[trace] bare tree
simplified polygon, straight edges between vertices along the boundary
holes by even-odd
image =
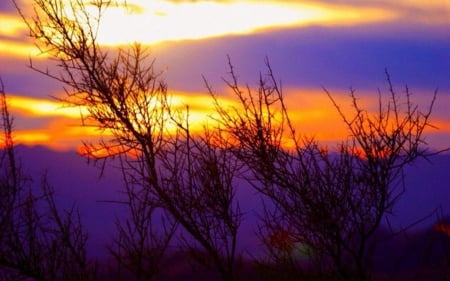
[[[320,280],[370,280],[370,253],[376,245],[374,236],[383,218],[390,212],[403,191],[403,168],[418,158],[428,156],[423,131],[430,126],[429,119],[436,94],[425,112],[420,111],[418,106],[412,103],[408,89],[404,97],[396,93],[388,76],[389,95],[386,99],[379,93],[378,111],[370,112],[360,107],[356,95],[351,91],[351,103],[354,113],[346,114],[339,106],[330,93],[326,92],[347,126],[349,133],[348,139],[332,150],[311,139],[306,138],[297,133],[289,117],[280,84],[276,79],[267,60],[267,75],[260,75],[258,89],[241,89],[233,66],[229,62],[231,79],[225,81],[240,102],[239,106],[224,108],[216,98],[216,107],[219,114],[218,120],[236,145],[235,154],[251,169],[251,176],[246,177],[254,188],[266,196],[267,203],[259,233],[268,249],[268,263],[293,265],[297,270],[297,276],[308,273],[308,269],[298,255],[307,254],[317,267],[316,272],[322,273],[314,277]],[[309,281],[312,276],[303,275]],[[284,238],[283,243],[276,240],[280,238]]]
[[[66,85],[67,97],[63,100],[69,104],[86,107],[88,112],[82,119],[84,125],[96,127],[110,135],[99,142],[86,144],[87,155],[99,159],[107,159],[119,155],[128,155],[135,158],[127,163],[142,186],[144,197],[139,199],[151,198],[150,202],[141,202],[137,204],[149,204],[141,212],[149,212],[155,202],[165,210],[206,253],[224,280],[233,280],[237,230],[241,216],[234,194],[235,186],[233,180],[239,170],[231,154],[213,143],[206,131],[203,137],[193,136],[189,128],[189,114],[172,106],[165,82],[161,78],[161,73],[154,70],[153,62],[148,57],[148,53],[138,44],[127,50],[121,49],[116,53],[104,51],[97,43],[97,34],[103,10],[114,3],[110,1],[95,0],[87,4],[80,0],[72,1],[68,4],[61,0],[35,0],[35,14],[30,18],[21,13],[30,30],[31,35],[43,52],[51,56],[57,63],[58,72],[43,70],[31,64],[32,68]],[[150,222],[142,217],[131,224]],[[89,13],[88,4],[97,9],[95,14]],[[136,201],[130,199],[128,205],[133,208]],[[133,192],[128,192],[129,197],[137,195]]]
[[[237,276],[237,256],[236,251],[238,230],[241,222],[242,214],[235,196],[238,185],[237,177],[240,173],[241,165],[228,149],[225,138],[217,131],[205,130],[202,136],[192,137],[187,123],[185,127],[180,123],[179,132],[172,140],[172,147],[164,153],[162,166],[168,171],[167,176],[162,179],[171,199],[172,208],[182,217],[180,221],[195,240],[189,239],[183,239],[184,245],[194,256],[197,260],[206,265],[216,267],[223,280],[235,280]],[[198,246],[204,250],[199,251]]]
[[[114,202],[124,205],[127,210],[125,218],[116,220],[116,225],[118,233],[109,247],[110,252],[115,259],[117,264],[117,280],[130,280],[130,273],[134,276],[133,280],[151,280],[159,273],[162,262],[177,227],[177,222],[172,220],[164,211],[158,200],[147,186],[146,182],[140,177],[141,172],[137,173],[134,168],[134,160],[126,156],[119,157],[121,163],[119,168],[123,175],[125,188],[123,192],[125,196],[125,201]]]
[[[87,236],[82,227],[78,211],[75,207],[61,212],[55,202],[53,189],[48,182],[46,174],[42,178],[40,184],[40,191],[32,182],[32,178],[25,174],[16,155],[13,138],[13,120],[8,110],[3,84],[0,79],[0,103],[1,107],[3,136],[2,142],[3,146],[0,165],[0,192],[2,201],[0,205],[0,280],[23,280],[28,277],[34,280],[92,280],[95,276],[95,269],[93,264],[89,262],[86,253],[86,246]]]

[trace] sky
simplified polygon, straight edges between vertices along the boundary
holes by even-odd
[[[268,58],[277,78],[282,84],[288,107],[295,121],[303,132],[326,142],[332,142],[345,137],[344,127],[323,89],[328,89],[340,104],[349,104],[349,89],[353,88],[363,104],[372,109],[378,92],[387,93],[385,69],[389,72],[396,90],[403,94],[407,85],[417,103],[426,106],[437,88],[438,95],[431,121],[438,129],[427,131],[427,141],[437,149],[450,147],[450,23],[450,3],[446,0],[365,0],[320,0],[312,1],[290,0],[210,0],[128,0],[126,5],[111,6],[105,13],[101,23],[98,43],[105,48],[123,48],[137,41],[149,48],[157,68],[162,69],[170,91],[182,103],[193,105],[195,121],[201,122],[211,111],[211,105],[202,76],[206,77],[218,95],[226,97],[228,92],[221,78],[228,74],[227,59],[229,55],[242,84],[255,86],[260,72],[265,73],[264,60]],[[80,127],[80,109],[64,107],[53,98],[64,94],[63,85],[30,69],[30,60],[42,66],[53,64],[45,54],[39,54],[12,2],[0,1],[0,73],[8,98],[10,108],[15,120],[16,142],[31,145],[44,145],[57,150],[77,149],[83,141],[98,137],[100,133],[94,129]],[[16,1],[24,11],[32,10],[32,0]]]

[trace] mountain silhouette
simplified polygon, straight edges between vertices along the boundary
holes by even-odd
[[[405,170],[406,188],[404,193],[388,217],[389,223],[385,223],[378,237],[390,237],[377,248],[374,264],[375,269],[384,274],[396,272],[408,272],[418,268],[423,268],[424,273],[436,267],[444,266],[448,262],[449,248],[449,237],[445,230],[444,225],[450,226],[450,175],[450,153],[432,157],[431,162],[424,160],[419,160]],[[122,187],[122,179],[119,170],[110,167],[106,168],[102,176],[100,170],[74,151],[55,151],[43,146],[36,146],[32,147],[20,145],[16,147],[17,155],[20,159],[25,172],[34,179],[34,184],[38,185],[40,177],[46,172],[50,183],[55,189],[57,205],[61,208],[69,208],[75,204],[80,210],[82,222],[89,234],[89,249],[92,256],[102,257],[107,254],[105,247],[109,240],[115,232],[114,222],[116,217],[121,215],[121,205],[109,202],[120,200],[120,191]],[[245,227],[241,231],[240,250],[252,253],[260,246],[255,236],[256,214],[261,200],[255,198],[255,191],[247,190],[238,194],[242,208],[245,209]],[[399,231],[416,221],[421,221],[403,232]],[[401,234],[392,236],[392,230]]]

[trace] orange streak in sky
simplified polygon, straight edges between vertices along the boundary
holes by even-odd
[[[30,129],[20,129],[21,124],[17,124],[15,134],[17,143],[46,145],[58,149],[73,149],[79,146],[83,140],[95,142],[100,136],[108,138],[110,134],[93,127],[81,127],[80,113],[86,109],[66,107],[54,100],[8,95],[8,101],[12,114],[22,119],[33,118],[44,118],[40,128]],[[285,93],[285,101],[288,108],[291,120],[295,127],[297,132],[306,137],[313,137],[317,140],[330,145],[334,144],[349,137],[349,133],[337,112],[327,97],[321,90],[287,89]],[[189,104],[189,116],[191,131],[195,133],[201,132],[206,122],[212,128],[215,122],[210,118],[214,113],[214,106],[211,97],[205,93],[190,93],[178,91],[172,93],[171,101],[174,109],[184,111]],[[440,134],[444,136],[450,135],[450,120],[435,118],[430,121],[438,130],[430,128],[424,133]],[[333,95],[343,111],[351,114],[348,95],[342,93]],[[366,95],[361,95],[360,102],[363,107],[375,111],[377,99]],[[225,107],[235,104],[234,100],[227,98],[221,98],[221,102]]]
[[[62,116],[74,118],[79,118],[82,114],[86,114],[86,108],[72,107],[67,106],[62,103],[55,100],[39,98],[35,98],[15,95],[8,95],[8,105],[12,108],[18,111],[23,115],[36,116],[44,117],[45,116]]]

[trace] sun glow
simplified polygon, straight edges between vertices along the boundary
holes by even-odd
[[[32,145],[41,144],[50,146],[55,149],[72,149],[80,146],[81,141],[97,142],[100,137],[108,138],[112,132],[101,130],[94,125],[90,126],[83,126],[80,117],[87,115],[87,110],[83,108],[65,106],[56,100],[42,99],[12,95],[8,95],[8,104],[13,115],[21,119],[35,121],[42,123],[39,129],[15,128],[15,136],[16,142]],[[290,118],[297,132],[301,133],[304,137],[313,138],[325,144],[334,145],[338,142],[349,138],[349,133],[336,110],[326,95],[319,90],[309,89],[286,89],[285,101],[288,109]],[[170,102],[172,110],[179,112],[181,118],[188,118],[190,130],[194,134],[201,133],[205,125],[214,126],[214,117],[216,113],[212,98],[206,93],[199,93],[176,91],[171,93]],[[450,133],[450,124],[448,120],[438,118],[431,120],[432,124],[437,126],[440,130],[429,130],[425,133]],[[334,93],[334,98],[344,112],[350,113],[352,109],[347,96],[343,93]],[[377,99],[368,94],[362,94],[359,101],[361,106],[370,110],[376,110]],[[228,98],[220,97],[219,102],[224,108],[233,107],[238,108],[239,104]],[[165,133],[171,134],[175,132],[176,128],[175,124],[167,124]],[[289,147],[291,143],[287,142],[285,146]]]
[[[404,0],[385,6],[370,1],[362,5],[332,4],[325,1],[283,1],[267,0],[263,1],[245,0],[212,1],[202,0],[193,1],[145,0],[114,0],[102,2],[110,4],[107,9],[102,9],[102,14],[99,31],[96,38],[98,43],[110,46],[125,45],[136,42],[147,44],[153,44],[170,41],[190,40],[259,32],[279,28],[289,28],[313,25],[331,26],[348,25],[357,25],[371,23],[378,23],[404,19],[411,21],[424,21],[420,17],[425,17],[427,22],[448,24],[448,17],[445,12],[450,7],[440,0],[429,0],[426,5],[417,0]],[[38,55],[40,51],[31,43],[23,40],[28,30],[27,26],[19,15],[5,14],[0,14],[1,19],[0,32],[0,53],[18,56],[32,56],[36,58],[46,58]],[[91,0],[77,0],[82,2],[87,10],[90,24],[95,25],[98,17],[98,11]],[[61,0],[67,8],[64,12],[68,18],[73,18],[75,14],[84,19],[83,12],[76,8],[76,1]],[[26,17],[31,16],[36,10],[32,0],[17,0],[22,11]],[[411,11],[417,11],[412,16]],[[74,11],[70,11],[73,4]],[[420,11],[421,16],[416,14]]]
[[[81,107],[68,106],[56,100],[28,97],[8,94],[7,100],[11,113],[22,121],[24,125],[28,119],[29,123],[38,122],[41,124],[39,129],[31,129],[19,127],[15,128],[15,136],[16,142],[31,145],[36,145],[41,144],[48,145],[56,149],[69,149],[80,146],[81,141],[90,141],[95,142],[101,138],[107,138],[112,134],[107,130],[102,130],[93,124],[84,127],[80,119],[89,115],[88,109]],[[192,133],[196,133],[200,131],[213,110],[212,100],[207,94],[197,93],[192,93],[172,92],[169,100],[172,110],[180,112],[180,118],[188,118]],[[175,132],[176,128],[175,124],[168,123],[164,129],[166,133],[170,134]]]
[[[0,34],[11,37],[15,36],[19,33],[24,33],[25,30],[26,32],[26,26],[22,20],[18,17],[6,14],[1,14],[0,12],[0,15],[2,23],[0,26]]]
[[[37,47],[31,44],[26,43],[22,42],[18,42],[7,40],[1,40],[0,38],[0,55],[3,56],[27,57],[31,56],[42,59],[46,57],[48,55],[42,54],[42,53]]]
[[[33,56],[37,56],[40,52],[37,47],[23,40],[28,34],[28,29],[26,25],[20,17],[11,15],[5,14],[0,13],[1,24],[0,25],[0,56],[13,56],[22,57]],[[18,40],[16,39],[21,38]]]
[[[73,107],[65,106],[59,102],[46,99],[41,99],[21,96],[13,95],[8,95],[8,104],[14,109],[20,111],[21,115],[37,116],[41,117],[56,116],[69,117],[74,118],[78,118],[84,114],[85,116],[88,109],[80,107]]]
[[[295,3],[238,1],[225,2],[201,1],[176,3],[167,1],[157,0],[153,1],[127,1],[127,7],[122,6],[110,7],[103,16],[97,42],[106,45],[117,45],[138,42],[149,44],[170,41],[207,38],[237,34],[246,34],[260,30],[273,28],[302,26],[312,24],[350,24],[356,22],[369,22],[389,19],[393,17],[392,13],[372,8],[346,9],[330,6]]]
[[[45,126],[35,129],[16,129],[14,132],[14,140],[16,144],[35,145],[44,145],[56,150],[72,150],[80,146],[83,141],[96,140],[100,135],[104,135],[98,130],[92,127],[73,126],[67,124],[67,120],[62,119],[58,119]],[[71,123],[77,123],[72,121]]]

